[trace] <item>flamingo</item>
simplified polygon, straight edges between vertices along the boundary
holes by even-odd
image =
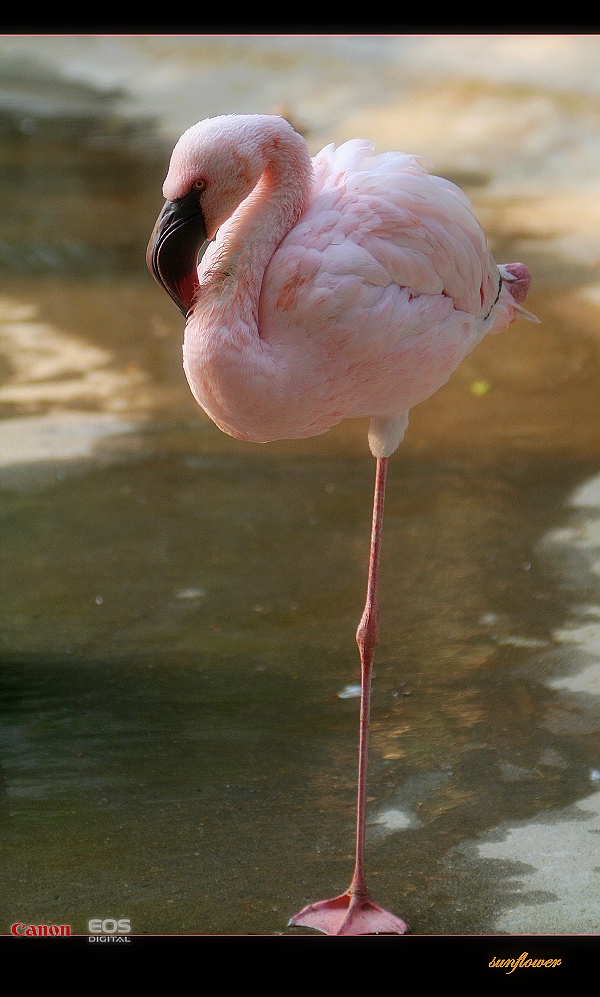
[[[500,332],[521,315],[538,321],[521,306],[530,286],[530,273],[523,264],[496,265],[465,193],[450,181],[430,174],[428,163],[420,157],[396,152],[374,154],[372,142],[356,139],[325,148],[312,160],[304,140],[282,116],[260,114],[214,116],[189,127],[174,146],[163,190],[165,201],[146,250],[149,269],[186,318],[182,362],[194,398],[221,430],[237,439],[258,442],[302,438],[324,433],[345,418],[369,417],[368,443],[377,463],[366,602],[356,635],[361,665],[361,691],[355,869],[348,891],[334,898],[307,905],[288,922],[336,935],[405,934],[407,922],[372,901],[365,879],[365,824],[371,677],[379,629],[378,580],[388,458],[404,438],[410,408],[434,393],[487,332]]]

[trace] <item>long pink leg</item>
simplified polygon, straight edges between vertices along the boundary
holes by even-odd
[[[377,462],[366,605],[356,635],[361,661],[361,696],[355,869],[351,883],[346,893],[332,899],[310,904],[289,920],[289,924],[308,926],[330,934],[349,934],[406,933],[409,929],[404,921],[375,904],[370,898],[365,879],[365,837],[368,752],[371,687],[373,663],[379,628],[378,585],[385,491],[388,458],[378,458]]]
[[[373,664],[379,633],[378,587],[381,543],[387,470],[387,458],[377,460],[371,542],[366,603],[357,631],[356,638],[361,660],[361,703],[360,712],[356,852],[354,875],[349,890],[355,896],[368,897],[364,872],[366,805],[371,692]]]

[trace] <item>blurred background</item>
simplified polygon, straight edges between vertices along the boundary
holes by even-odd
[[[598,36],[15,36],[0,37],[0,557],[2,568],[0,650],[0,841],[3,857],[0,933],[14,922],[68,924],[85,934],[90,918],[129,918],[134,933],[267,934],[286,932],[287,919],[306,903],[345,890],[353,865],[359,662],[353,636],[364,602],[374,466],[363,421],[346,422],[322,438],[258,446],[221,435],[194,403],[181,370],[182,318],[145,269],[145,247],[163,199],[161,189],[173,143],[189,124],[218,113],[282,112],[305,137],[312,152],[355,136],[422,156],[469,193],[498,262],[524,261],[534,274],[528,306],[542,324],[519,323],[480,344],[437,395],[413,410],[406,440],[390,464],[381,586],[381,637],[374,681],[368,841],[368,875],[376,900],[406,919],[415,934],[592,933],[599,923],[597,835],[600,831],[600,335],[600,89]]]

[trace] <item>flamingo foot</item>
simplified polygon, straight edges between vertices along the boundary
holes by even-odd
[[[359,897],[346,892],[338,897],[308,905],[290,919],[288,926],[304,926],[313,928],[330,935],[395,934],[406,934],[409,929],[407,924],[400,918],[378,906],[367,897]]]

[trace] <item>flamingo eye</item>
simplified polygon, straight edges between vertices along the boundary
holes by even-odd
[[[206,187],[206,181],[200,178],[195,180],[193,184],[193,189],[199,192],[203,191]]]

